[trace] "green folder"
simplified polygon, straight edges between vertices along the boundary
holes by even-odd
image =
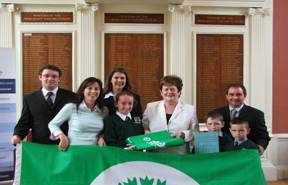
[[[176,146],[184,144],[184,139],[180,138],[176,138],[171,136],[171,134],[167,131],[160,131],[158,132],[154,132],[147,134],[130,137],[127,138],[126,141],[128,145],[133,146],[137,149],[135,150],[150,150],[154,149],[167,147]]]

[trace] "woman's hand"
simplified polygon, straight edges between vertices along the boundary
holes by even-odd
[[[176,133],[170,135],[173,137],[180,138],[184,139],[185,138],[185,134],[183,132],[180,132]]]
[[[106,144],[103,136],[99,136],[97,143],[99,146],[106,146]]]
[[[61,133],[60,135],[59,133],[59,137],[60,141],[58,146],[59,150],[64,151],[68,148],[69,144],[69,140],[67,136],[65,134]]]

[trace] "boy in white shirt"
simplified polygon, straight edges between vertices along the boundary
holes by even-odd
[[[207,116],[206,125],[209,132],[218,132],[219,140],[219,146],[220,152],[226,151],[226,144],[231,142],[233,141],[231,137],[220,130],[224,127],[224,124],[223,117],[219,112],[215,111],[212,111],[207,114]]]

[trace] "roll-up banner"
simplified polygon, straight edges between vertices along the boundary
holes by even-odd
[[[13,179],[14,169],[14,159],[13,155],[14,146],[11,144],[10,139],[12,135],[14,127],[16,123],[16,68],[15,53],[15,49],[7,48],[0,48],[0,181],[7,181]]]

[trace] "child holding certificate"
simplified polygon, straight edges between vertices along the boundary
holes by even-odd
[[[221,130],[224,126],[223,116],[218,112],[216,111],[212,111],[207,114],[207,116],[206,125],[209,132],[216,132],[218,133],[219,141],[219,146],[220,152],[226,151],[226,144],[232,142],[233,140],[230,136],[221,131]]]

